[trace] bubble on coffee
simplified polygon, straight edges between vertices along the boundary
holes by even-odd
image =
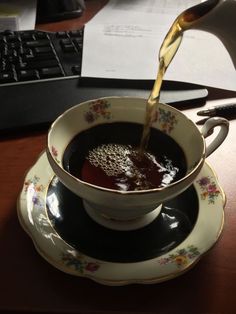
[[[99,167],[105,172],[107,176],[116,176],[122,173],[132,166],[132,162],[131,161],[128,157],[130,153],[130,147],[126,145],[110,144],[104,145],[106,144],[104,144],[90,151],[88,156],[87,158],[91,164],[95,166],[95,167]]]
[[[166,161],[166,168],[158,162],[156,157],[149,152],[145,151],[141,155],[139,149],[135,148],[130,145],[126,145],[109,143],[97,147],[90,151],[86,159],[88,160],[90,164],[100,169],[109,177],[113,177],[114,185],[121,190],[139,190],[155,188],[158,179],[159,187],[167,185],[171,183],[178,172],[178,168],[172,166],[171,161]]]

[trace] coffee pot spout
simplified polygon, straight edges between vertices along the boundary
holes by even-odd
[[[187,28],[190,29],[196,29],[206,31],[211,33],[220,39],[227,50],[230,56],[235,68],[236,68],[236,25],[235,21],[236,13],[236,0],[206,0],[185,12],[185,17],[191,21]]]

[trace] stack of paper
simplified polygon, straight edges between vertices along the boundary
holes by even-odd
[[[187,8],[201,2],[198,0],[135,0],[131,1],[119,0],[110,0],[108,4],[86,25],[84,39],[82,76],[125,79],[155,79],[158,67],[158,53],[162,42],[166,34],[176,17]],[[165,79],[171,80],[188,82],[232,90],[236,90],[236,72],[232,62],[227,51],[219,39],[211,34],[202,31],[190,30],[184,34],[184,38],[178,51],[166,74]]]
[[[37,4],[36,0],[11,0],[5,1],[0,0],[0,31],[9,30],[15,31],[20,30],[35,29],[36,9]]]

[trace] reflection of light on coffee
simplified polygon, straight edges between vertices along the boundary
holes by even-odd
[[[174,167],[172,163],[169,159],[165,158],[165,164],[161,164],[154,155],[146,151],[142,154],[135,148],[130,145],[115,144],[109,143],[111,144],[103,144],[89,151],[87,158],[87,163],[83,166],[82,176],[84,180],[94,184],[93,177],[88,177],[88,173],[92,172],[91,165],[103,171],[104,175],[108,177],[106,181],[105,176],[103,181],[106,187],[109,187],[111,182],[115,186],[120,190],[141,190],[169,185],[174,179],[179,168]],[[100,173],[101,177],[102,173]],[[107,186],[106,185],[107,180]]]
[[[165,169],[166,171],[164,175],[163,176],[162,182],[162,186],[166,186],[170,184],[173,180],[174,176],[175,177],[179,170],[178,168],[173,166],[172,161],[166,158],[165,159],[166,163],[165,165]]]

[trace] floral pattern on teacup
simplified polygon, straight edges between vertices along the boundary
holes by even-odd
[[[52,155],[58,164],[60,163],[59,159],[58,158],[58,150],[53,146],[52,145],[51,150]]]
[[[215,182],[209,176],[205,176],[196,181],[200,187],[202,192],[201,195],[201,199],[204,200],[208,200],[208,204],[213,204],[215,203],[215,199],[220,195],[220,192]]]
[[[85,120],[89,123],[92,123],[101,117],[107,120],[109,120],[111,117],[111,113],[108,109],[111,105],[107,100],[99,99],[89,103],[89,110],[84,113]]]
[[[178,250],[174,253],[168,255],[168,257],[164,257],[159,259],[158,262],[160,265],[164,265],[168,264],[173,263],[179,268],[187,266],[192,260],[200,255],[198,248],[192,245],[191,245],[186,248],[180,249]]]
[[[66,253],[62,253],[61,257],[62,261],[65,265],[69,267],[73,267],[76,271],[79,271],[82,275],[84,272],[88,272],[93,273],[97,271],[100,267],[100,263],[96,262],[92,262],[86,261],[85,257],[81,254],[75,254],[68,252]]]
[[[153,122],[158,122],[160,126],[161,131],[165,133],[169,134],[173,131],[175,126],[178,122],[177,117],[176,119],[176,114],[173,113],[169,110],[165,110],[161,108],[158,108],[156,112],[156,115]]]

